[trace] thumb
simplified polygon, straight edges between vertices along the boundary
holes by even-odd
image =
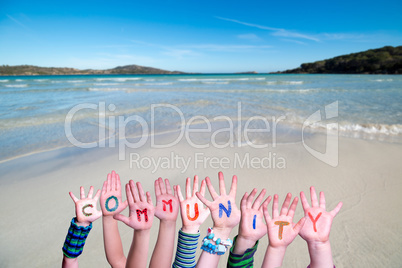
[[[293,227],[295,228],[293,228],[296,233],[298,234],[304,225],[305,221],[306,221],[306,217],[304,217],[300,219],[298,223]]]
[[[113,217],[114,219],[122,222],[129,226],[129,218],[121,214],[115,214]]]
[[[127,200],[123,202],[122,203],[118,209],[117,213],[121,213],[128,205],[128,201]]]

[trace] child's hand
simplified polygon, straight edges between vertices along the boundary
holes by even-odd
[[[128,202],[129,208],[129,217],[119,214],[114,215],[115,219],[123,222],[127,225],[135,230],[147,230],[151,228],[155,211],[155,209],[152,203],[151,196],[149,192],[146,193],[146,197],[140,182],[138,181],[136,185],[131,179],[127,185],[126,183],[126,194]]]
[[[162,221],[172,221],[176,222],[178,214],[179,208],[179,202],[177,194],[176,189],[174,189],[174,196],[172,193],[171,187],[168,179],[165,179],[165,183],[162,178],[158,178],[160,179],[155,180],[154,186],[156,198],[155,216]]]
[[[324,193],[320,191],[320,199],[318,204],[317,196],[314,187],[310,187],[310,192],[312,207],[310,207],[304,192],[300,193],[301,200],[305,215],[307,220],[300,232],[300,236],[309,243],[313,242],[317,242],[324,243],[328,241],[331,228],[332,222],[334,218],[340,210],[342,206],[342,202],[339,202],[337,206],[330,212],[326,212],[326,205]]]
[[[261,203],[266,192],[264,188],[253,203],[252,203],[255,196],[257,192],[257,189],[253,189],[253,190],[249,196],[248,193],[245,193],[242,199],[240,204],[241,212],[241,222],[240,220],[238,239],[240,238],[245,240],[252,241],[252,246],[261,238],[267,233],[267,226],[263,220],[263,205],[267,205],[271,200],[271,195],[266,199],[262,205]]]
[[[197,198],[196,193],[198,190],[198,176],[196,175],[193,182],[193,190],[191,193],[191,183],[190,178],[186,178],[186,200],[183,196],[179,185],[175,186],[177,191],[180,203],[181,216],[183,225],[182,231],[186,233],[198,233],[199,228],[208,216],[210,212],[208,208],[204,207],[203,203]],[[200,195],[205,196],[206,185],[204,180],[201,182]]]
[[[122,201],[121,184],[119,175],[112,171],[112,173],[107,175],[107,179],[104,183],[102,188],[102,192],[100,198],[100,203],[102,211],[103,216],[112,216],[118,214],[126,208],[128,204],[127,200],[124,202]]]
[[[269,246],[275,248],[285,248],[293,241],[300,231],[304,224],[307,219],[303,218],[296,224],[293,223],[293,219],[296,207],[299,199],[295,197],[289,209],[289,205],[291,200],[292,195],[288,193],[282,207],[280,214],[278,208],[278,195],[274,195],[273,207],[272,210],[273,218],[270,217],[267,207],[268,203],[264,203],[264,208],[263,210],[266,222],[267,222],[267,227],[269,242]]]
[[[101,216],[102,216],[102,212],[96,209],[97,204],[100,194],[100,190],[98,190],[94,198],[92,198],[94,188],[91,186],[87,197],[85,197],[84,187],[80,186],[80,199],[76,198],[72,192],[69,192],[70,197],[71,197],[75,204],[77,224],[80,225],[88,225],[96,220]]]
[[[232,183],[229,195],[226,194],[225,184],[222,172],[218,172],[219,179],[219,183],[220,195],[217,194],[213,187],[209,178],[208,177],[205,179],[209,191],[213,199],[212,202],[208,200],[202,195],[197,191],[196,195],[210,210],[214,224],[214,233],[216,229],[225,236],[229,236],[230,232],[240,221],[240,212],[236,205],[235,200],[236,193],[237,189],[237,177],[234,175],[232,179]],[[220,238],[221,238],[226,239],[225,237]]]

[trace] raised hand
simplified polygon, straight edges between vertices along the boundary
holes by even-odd
[[[230,231],[240,222],[240,212],[236,205],[235,200],[237,188],[237,177],[234,175],[232,179],[232,183],[230,191],[228,195],[226,193],[224,178],[222,172],[219,172],[218,175],[219,179],[219,183],[220,195],[217,194],[212,185],[209,176],[205,179],[208,189],[213,199],[212,202],[206,199],[201,193],[197,192],[196,195],[210,210],[214,224],[214,229],[226,230],[225,234],[229,235]]]
[[[155,180],[154,187],[156,198],[155,216],[162,221],[176,221],[178,215],[179,207],[179,201],[176,189],[174,189],[174,195],[172,194],[172,190],[168,179],[165,179],[165,183],[162,178],[158,178],[160,179]]]
[[[193,189],[191,192],[191,179],[189,178],[186,179],[186,198],[184,199],[179,185],[175,186],[177,191],[180,203],[180,207],[181,215],[183,226],[182,231],[186,233],[198,233],[199,228],[206,219],[210,213],[209,209],[203,205],[203,203],[197,198],[196,193],[198,190],[198,176],[195,174],[193,182]],[[204,180],[201,182],[201,186],[199,194],[202,196],[205,196],[206,184]]]
[[[299,233],[302,238],[308,242],[319,242],[324,243],[328,241],[332,224],[334,218],[340,210],[342,206],[342,202],[339,202],[337,206],[333,210],[329,212],[326,211],[326,205],[324,193],[320,191],[320,197],[319,201],[318,201],[315,189],[313,186],[310,189],[311,202],[312,206],[310,207],[304,192],[300,193],[301,200],[305,215],[307,219],[305,224]]]
[[[102,211],[103,216],[112,216],[118,214],[126,208],[128,204],[127,200],[124,202],[122,201],[121,184],[119,175],[112,171],[112,173],[107,175],[107,180],[104,182],[100,198],[100,203]]]
[[[266,199],[262,205],[261,203],[266,192],[264,188],[253,203],[254,198],[258,190],[254,188],[250,195],[246,192],[243,197],[240,204],[241,216],[238,235],[234,246],[233,253],[240,255],[243,255],[246,250],[253,247],[259,239],[263,237],[267,232],[267,227],[263,220],[263,205],[268,204],[271,200],[271,195]]]
[[[155,209],[152,203],[151,196],[149,192],[145,194],[142,187],[140,182],[135,183],[131,179],[127,185],[126,183],[126,194],[128,202],[129,208],[129,217],[119,214],[114,215],[115,219],[123,222],[127,225],[135,230],[147,230],[151,228],[154,216]]]
[[[271,218],[268,211],[267,207],[268,203],[264,203],[264,208],[263,210],[265,219],[267,223],[267,229],[269,241],[269,246],[276,248],[281,247],[286,247],[293,241],[300,231],[304,224],[306,219],[302,218],[297,224],[293,223],[293,219],[296,207],[297,207],[298,199],[299,198],[295,197],[289,209],[289,207],[292,196],[290,193],[288,193],[282,206],[280,213],[278,207],[278,195],[274,195],[274,198],[272,212],[273,217]]]
[[[102,212],[96,209],[97,203],[101,192],[98,190],[94,198],[92,197],[94,188],[91,186],[88,193],[88,195],[86,198],[85,195],[84,187],[80,186],[80,199],[76,198],[72,192],[69,192],[70,197],[71,197],[75,204],[76,215],[77,223],[80,225],[88,225],[96,220],[101,216],[102,216]]]
[[[249,240],[254,241],[254,243],[261,238],[267,233],[267,226],[263,220],[263,205],[267,205],[272,200],[270,195],[263,204],[261,204],[265,194],[267,190],[263,189],[253,203],[254,198],[257,192],[257,189],[252,189],[254,190],[250,194],[245,193],[242,199],[240,204],[241,214],[241,221],[240,221],[238,238],[241,238]]]

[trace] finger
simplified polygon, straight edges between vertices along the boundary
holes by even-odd
[[[270,196],[268,196],[265,201],[261,204],[259,210],[260,210],[262,211],[265,206],[266,208],[272,199],[272,197]]]
[[[112,189],[112,181],[111,183],[112,179],[112,174],[108,174],[107,181],[108,184],[107,191],[111,191]]]
[[[120,177],[116,172],[116,187],[115,185],[116,191],[119,191],[120,193],[121,189],[121,182]]]
[[[146,192],[147,202],[151,205],[153,206],[152,200],[150,192]]]
[[[159,185],[159,179],[157,179],[156,181],[155,179],[154,185],[155,195],[157,196],[161,195],[161,191]]]
[[[320,208],[321,208],[325,210],[326,208],[326,204],[324,192],[320,192],[320,197],[319,204]]]
[[[302,206],[304,211],[308,210],[310,207],[310,206],[305,195],[303,191],[299,193],[301,194],[300,195]]]
[[[258,196],[254,202],[254,204],[252,206],[253,209],[257,209],[259,208],[262,201],[265,195],[266,191],[266,189],[263,189]]]
[[[178,200],[179,200],[177,188],[177,184],[176,186],[173,186],[174,194],[174,195],[177,199]]]
[[[214,200],[218,198],[219,196],[214,189],[209,178],[210,177],[206,177],[205,181],[211,196],[213,199]],[[198,198],[198,195],[197,196]]]
[[[107,181],[108,180],[104,181],[102,188],[102,195],[105,195],[107,192]]]
[[[198,177],[199,176],[195,175],[193,181],[193,189],[192,196],[195,196],[195,193],[198,192]]]
[[[128,205],[128,201],[127,200],[123,202],[122,201],[121,205],[120,205],[118,210],[117,213],[121,213],[124,209],[125,211],[125,209]]]
[[[100,196],[101,192],[101,191],[102,190],[98,189],[95,195],[94,200],[96,202],[97,202]]]
[[[186,179],[186,189],[185,187],[186,191],[186,199],[189,199],[191,196],[191,190],[190,179],[188,176]]]
[[[343,203],[341,202],[337,203],[339,204],[329,213],[333,216],[331,217],[335,217],[338,213],[342,207],[343,205]]]
[[[78,200],[79,200],[79,199],[75,197],[75,195],[71,192],[69,192],[70,197],[71,197],[75,204]]]
[[[199,200],[205,205],[208,207],[210,207],[212,203],[213,202],[208,201],[205,197],[200,194],[201,193],[196,192],[196,195]]]
[[[298,202],[298,197],[295,197],[293,200],[293,201],[290,207],[289,211],[287,215],[291,217],[293,219],[295,212]]]
[[[205,196],[206,188],[206,184],[205,180],[202,180],[200,190],[200,194],[203,196]]]
[[[280,216],[287,215],[288,211],[288,210],[292,196],[291,193],[288,193],[286,197],[282,206],[281,213],[280,211]]]
[[[128,182],[125,187],[126,191],[126,196],[127,200],[131,207],[134,203],[135,203],[132,192],[131,193],[131,188]]]
[[[317,207],[319,206],[318,203],[316,192],[314,187],[312,185],[310,188],[310,194],[312,205],[312,207]]]
[[[114,170],[112,171],[111,182],[111,190],[114,191],[116,190],[116,174]]]
[[[247,208],[251,208],[253,200],[257,192],[257,190],[258,189],[254,188],[247,199],[247,203],[246,204]]]
[[[85,193],[84,188],[82,185],[80,188],[80,199],[85,199]]]
[[[304,225],[305,221],[306,221],[306,217],[304,217],[299,220],[299,221],[293,228],[295,232],[296,233],[298,234]]]
[[[179,201],[182,202],[184,201],[184,198],[182,194],[181,189],[179,185],[175,186],[177,187],[177,190]]]
[[[138,182],[136,183],[139,194],[140,201],[142,202],[146,202],[146,198],[145,193],[140,182]]]
[[[229,195],[235,199],[236,198],[237,186],[237,177],[235,174],[232,178],[232,182],[230,190]]]
[[[166,194],[166,188],[162,178],[161,177],[157,180],[159,180],[159,186],[162,194]]]
[[[263,212],[266,223],[269,224],[271,221],[272,220],[270,214],[269,216],[268,208],[268,204],[270,200],[270,195],[264,202],[262,208],[263,206]],[[269,200],[267,203],[268,198]]]
[[[278,203],[278,195],[276,194],[275,193],[274,198],[272,209],[272,212],[273,218],[277,218],[279,216]]]
[[[130,183],[130,189],[135,203],[136,202],[140,202],[140,200],[138,190],[133,180],[130,180],[129,185]]]
[[[94,217],[92,222],[93,222],[102,216],[102,211],[94,210],[93,215]]]
[[[243,195],[243,196],[240,203],[240,207],[243,212],[247,207],[247,202],[248,196],[249,196],[247,192]]]
[[[129,218],[121,214],[116,214],[112,217],[115,219],[124,223],[129,226],[129,222],[130,222]]]
[[[90,187],[87,198],[92,199],[94,188],[95,187],[91,186]]]
[[[224,177],[222,172],[218,172],[219,184],[220,195],[223,196],[227,195],[226,194],[225,184]]]
[[[170,183],[168,179],[165,179],[166,189],[166,193],[170,195],[172,195],[172,191]]]

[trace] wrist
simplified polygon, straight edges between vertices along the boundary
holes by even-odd
[[[102,215],[103,222],[104,221],[116,221],[118,220],[114,219],[114,215]]]
[[[224,240],[228,239],[232,230],[232,228],[218,227],[213,226],[213,231],[216,237],[222,239],[220,240]]]
[[[240,241],[238,242],[241,243],[245,245],[249,248],[253,247],[258,240],[256,240],[256,239],[243,236],[240,234],[239,234],[236,241]]]
[[[164,221],[160,221],[160,228],[162,227],[171,228],[175,228],[176,224],[176,221],[168,221],[162,220]]]
[[[241,255],[245,253],[247,249],[250,249],[254,247],[257,241],[257,240],[244,237],[240,235],[238,235],[235,242],[232,250],[234,254],[236,254]]]
[[[150,235],[150,231],[152,230],[148,229],[136,230],[134,228],[134,236],[143,236]]]
[[[264,265],[262,266],[270,268],[271,267],[281,267],[283,262],[284,256],[286,252],[286,246],[272,247],[274,246],[269,245],[267,249],[266,255],[264,259]]]
[[[181,231],[188,234],[197,234],[199,231],[199,226],[182,226]]]
[[[308,247],[310,258],[310,268],[323,267],[333,268],[333,264],[332,253],[330,243],[329,241],[322,242],[316,241],[311,241],[313,242],[308,242]]]
[[[80,221],[76,218],[75,217],[75,221],[74,221],[77,226],[87,227],[88,226],[92,223],[90,222],[84,221]]]
[[[328,240],[324,242],[318,241],[307,241],[308,246],[309,250],[319,251],[326,250],[330,249],[330,244],[329,240]]]

